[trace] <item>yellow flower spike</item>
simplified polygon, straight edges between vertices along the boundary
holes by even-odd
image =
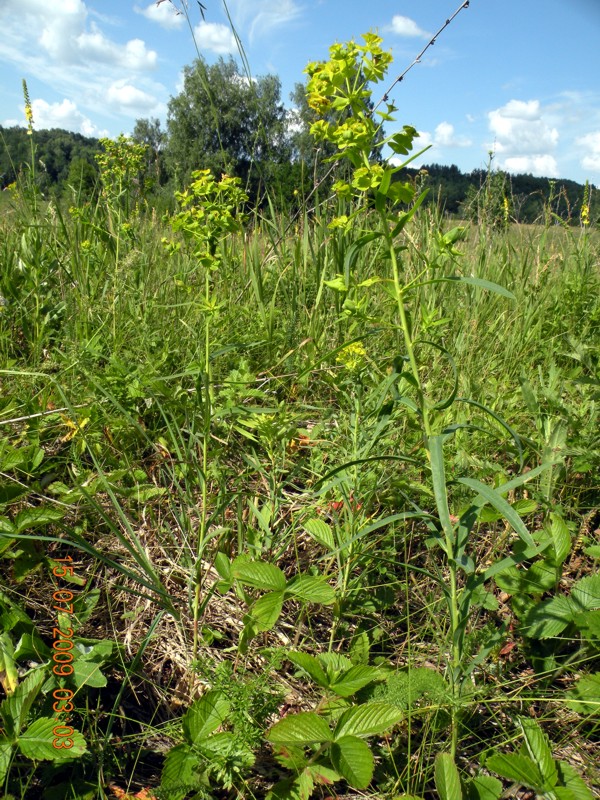
[[[25,106],[25,115],[27,120],[28,126],[27,132],[29,136],[33,134],[33,115],[31,103],[26,80],[24,78],[22,81]]]

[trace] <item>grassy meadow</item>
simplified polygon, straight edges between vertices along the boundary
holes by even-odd
[[[379,165],[355,161],[352,183],[336,186],[337,197],[295,216],[250,207],[237,181],[200,172],[165,215],[144,198],[127,165],[129,145],[123,140],[102,161],[103,192],[91,203],[74,194],[71,203],[40,199],[30,173],[3,197],[0,250],[0,785],[3,798],[276,799],[341,798],[475,800],[584,800],[600,796],[600,555],[599,466],[600,241],[593,225],[558,226],[550,213],[538,226],[453,222]],[[391,141],[401,153],[413,135],[406,129]]]

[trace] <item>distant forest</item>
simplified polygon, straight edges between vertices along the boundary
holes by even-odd
[[[475,218],[474,209],[481,204],[486,188],[492,183],[496,197],[507,198],[509,219],[523,223],[532,223],[547,218],[548,213],[557,222],[579,224],[581,207],[584,196],[584,186],[572,180],[540,178],[528,174],[512,175],[496,170],[490,172],[480,169],[465,174],[455,165],[430,164],[418,169],[406,169],[398,179],[415,181],[418,186],[429,190],[426,202],[435,204],[449,216]],[[95,156],[102,149],[99,140],[61,129],[35,130],[36,180],[42,194],[67,197],[72,188],[92,196],[98,173]],[[6,189],[31,162],[31,140],[25,128],[0,126],[0,189]],[[149,157],[148,172],[160,176],[153,189],[158,204],[160,195],[170,194],[175,182],[172,165],[157,148]],[[276,197],[291,197],[295,186],[275,185],[284,182],[292,184],[298,177],[298,169],[272,171],[272,188]],[[596,221],[600,215],[600,200],[596,187],[590,186],[590,208],[592,221]],[[147,137],[136,136],[136,131],[147,131],[148,121],[140,120],[132,137],[142,141]]]

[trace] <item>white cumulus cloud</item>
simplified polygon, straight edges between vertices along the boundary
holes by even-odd
[[[453,124],[443,121],[435,128],[434,139],[435,144],[445,147],[468,147],[473,143],[468,138],[456,135]]]
[[[234,53],[237,50],[235,38],[230,28],[224,24],[202,21],[195,27],[194,32],[199,49],[209,51],[221,55]]]
[[[107,135],[107,131],[98,129],[91,120],[78,109],[76,103],[66,98],[60,102],[50,103],[40,98],[31,101],[34,123],[36,129],[44,129],[59,128],[81,133],[82,135],[98,137]]]
[[[542,155],[516,156],[508,157],[503,160],[503,167],[509,172],[517,174],[530,174],[539,177],[544,177],[555,178],[560,177],[557,160],[554,156],[547,154]]]
[[[538,99],[525,101],[513,99],[503,106],[488,113],[488,126],[495,139],[488,147],[489,150],[494,150],[499,157],[499,165],[511,172],[525,172],[540,176],[557,177],[559,173],[558,164],[554,154],[557,148],[560,136],[558,128],[551,122],[551,112],[543,107]]]
[[[600,172],[600,130],[586,134],[576,139],[576,144],[582,152],[581,161],[581,167],[592,172]]]
[[[539,156],[555,149],[559,139],[559,131],[546,119],[539,100],[522,101],[511,100],[504,106],[488,113],[489,129],[494,135],[496,143],[496,152],[506,154],[506,158],[519,155]]]
[[[168,0],[164,0],[158,4],[154,1],[145,7],[134,6],[134,10],[151,21],[157,23],[166,29],[176,29],[182,27],[185,21],[184,15],[178,11]]]
[[[395,15],[387,29],[397,35],[406,37],[431,38],[431,34],[419,27],[415,21],[408,17],[400,15]]]
[[[125,80],[119,80],[110,85],[106,92],[106,100],[113,109],[118,112],[143,116],[150,116],[157,113],[158,103],[155,97],[132,85]]]

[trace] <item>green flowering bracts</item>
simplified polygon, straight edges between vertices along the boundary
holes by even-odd
[[[395,104],[387,102],[385,111],[377,111],[373,105],[370,85],[382,81],[392,60],[392,54],[381,48],[382,38],[372,33],[363,34],[364,45],[351,41],[344,44],[334,44],[330,49],[330,61],[309,63],[306,71],[309,76],[307,89],[309,106],[322,117],[311,125],[311,133],[317,143],[327,141],[335,145],[337,151],[330,159],[334,161],[348,160],[353,168],[348,180],[339,180],[332,186],[338,196],[347,199],[354,197],[364,200],[368,193],[374,193],[380,204],[386,199],[394,203],[412,201],[415,192],[411,185],[392,181],[392,176],[404,166],[384,166],[381,162],[381,148],[387,145],[394,154],[407,155],[417,134],[415,127],[407,126],[386,138],[381,136],[383,122],[394,122]]]

